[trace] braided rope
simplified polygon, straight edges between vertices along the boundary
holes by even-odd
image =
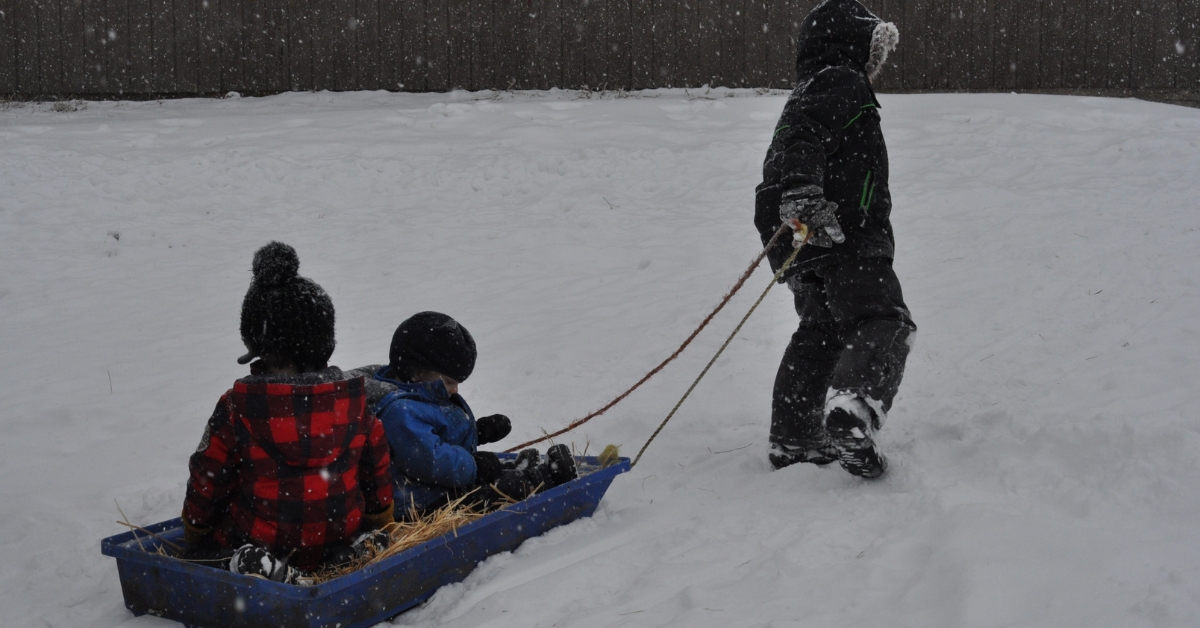
[[[708,363],[687,390],[683,396],[642,447],[632,463],[631,468],[636,465],[650,444],[659,434],[695,388],[738,333],[754,311],[761,303],[783,274],[794,261],[802,247],[797,247],[775,275],[770,283]]]
[[[507,449],[510,453],[550,439],[570,431],[603,414],[632,393],[659,372],[668,364],[677,358],[741,288],[769,251],[783,234],[792,228],[787,225],[782,225],[751,263],[747,269],[714,309],[687,338],[678,349],[626,391],[599,409],[559,430]],[[782,269],[776,276],[776,281],[781,274]]]

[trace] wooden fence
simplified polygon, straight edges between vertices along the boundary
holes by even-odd
[[[788,87],[793,76],[794,34],[814,0],[0,0],[0,94],[11,97],[138,96],[276,92],[292,90],[401,90],[593,88],[628,89],[674,86]],[[866,0],[867,6],[899,27],[902,40],[880,87],[885,91],[1140,90],[1200,92],[1200,0]]]

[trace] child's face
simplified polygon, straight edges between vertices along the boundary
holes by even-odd
[[[460,382],[450,377],[431,370],[421,370],[416,378],[415,382],[432,382],[440,379],[442,381],[450,395],[454,395],[458,394],[458,387]]]

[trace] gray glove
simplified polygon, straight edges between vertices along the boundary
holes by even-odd
[[[798,223],[808,227],[809,234],[808,243],[828,249],[835,243],[843,243],[845,237],[836,218],[835,211],[838,207],[836,203],[826,200],[820,187],[812,185],[791,189],[784,193],[780,207],[780,217],[783,222],[796,228]],[[800,245],[802,241],[797,241],[796,246]]]

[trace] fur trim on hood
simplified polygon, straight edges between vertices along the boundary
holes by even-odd
[[[868,61],[865,67],[868,77],[872,82],[876,80],[880,74],[890,52],[896,48],[899,42],[899,33],[897,27],[892,22],[881,22],[873,30]]]

